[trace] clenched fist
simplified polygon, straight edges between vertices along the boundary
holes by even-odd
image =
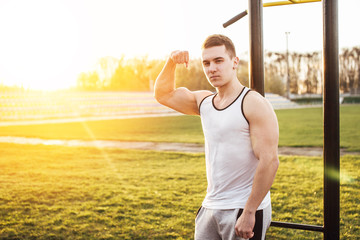
[[[187,51],[181,51],[177,50],[177,51],[172,52],[170,58],[173,62],[173,63],[178,64],[185,64],[187,68],[188,67],[189,59],[189,52]]]
[[[236,223],[235,228],[236,235],[242,238],[247,239],[252,238],[254,235],[253,229],[255,224],[255,214],[251,214],[246,211],[244,211],[239,218]]]

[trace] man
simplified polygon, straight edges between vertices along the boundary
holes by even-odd
[[[269,102],[259,94],[243,86],[239,81],[236,74],[239,60],[236,54],[234,45],[230,39],[222,35],[211,35],[205,41],[202,47],[202,60],[204,71],[210,84],[216,89],[216,94],[206,90],[192,91],[182,87],[175,88],[175,69],[178,64],[184,64],[188,67],[189,59],[188,51],[173,51],[155,82],[155,97],[160,103],[184,114],[200,115],[205,139],[205,147],[206,167],[208,186],[206,196],[198,212],[195,222],[195,239],[211,240],[220,239],[265,239],[265,233],[271,222],[271,203],[269,191],[274,180],[279,163],[277,152],[278,138],[278,125],[276,116]]]

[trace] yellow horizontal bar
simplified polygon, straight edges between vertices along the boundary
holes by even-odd
[[[284,5],[295,4],[306,3],[317,2],[321,2],[321,0],[290,0],[286,1],[274,2],[264,3],[263,6],[264,7],[279,6]]]

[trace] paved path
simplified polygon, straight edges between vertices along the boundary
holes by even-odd
[[[182,143],[160,142],[130,142],[122,141],[100,140],[91,141],[85,140],[70,140],[48,139],[33,138],[19,137],[6,137],[0,136],[0,142],[7,143],[24,144],[39,145],[37,144],[50,145],[82,147],[112,148],[127,149],[149,150],[164,151],[182,152],[195,153],[204,153],[204,144],[188,143]],[[288,155],[311,156],[322,156],[323,152],[323,148],[313,147],[279,147],[279,155]],[[359,155],[360,152],[348,152],[343,149],[340,150],[341,155],[349,154],[354,155]]]

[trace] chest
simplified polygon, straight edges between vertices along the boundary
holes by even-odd
[[[202,105],[201,112],[201,120],[204,133],[205,137],[208,138],[216,139],[220,141],[225,138],[227,139],[242,135],[248,135],[249,131],[249,126],[243,114],[241,106],[241,101],[235,102],[226,108],[221,110],[217,109],[210,100],[206,102]]]

